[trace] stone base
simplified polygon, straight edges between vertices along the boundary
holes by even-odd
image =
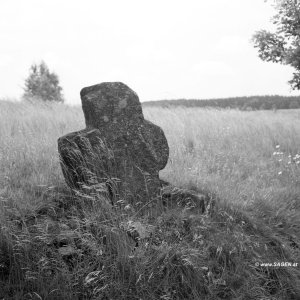
[[[121,199],[125,200],[130,203],[140,202],[145,203],[159,195],[161,184],[158,176],[158,172],[151,174],[145,171],[134,162],[129,151],[125,147],[114,149],[102,138],[99,130],[95,129],[90,130],[85,129],[80,131],[71,133],[59,138],[58,145],[61,166],[66,182],[71,189],[78,190],[88,190],[89,188],[102,189],[101,192],[105,195],[114,203]]]

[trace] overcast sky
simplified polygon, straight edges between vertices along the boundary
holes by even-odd
[[[290,91],[287,81],[291,78],[293,69],[289,67],[261,61],[251,43],[251,37],[256,30],[273,28],[270,19],[275,12],[269,3],[262,0],[133,0],[69,0],[0,0],[0,97],[20,97],[25,79],[29,73],[30,65],[44,60],[51,70],[58,74],[67,103],[80,104],[79,90],[83,87],[106,81],[122,81],[138,93],[141,101],[150,100],[186,98],[213,98],[234,96],[276,94],[285,95],[296,95],[300,93]]]

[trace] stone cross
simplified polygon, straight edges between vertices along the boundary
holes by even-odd
[[[83,187],[97,186],[104,183],[108,190],[109,196],[112,202],[123,199],[131,203],[140,202],[145,203],[157,196],[160,192],[161,182],[159,178],[159,173],[167,164],[169,153],[168,143],[162,129],[144,118],[141,105],[137,94],[122,82],[107,82],[83,88],[80,93],[86,125],[85,129],[70,133],[58,139],[58,147],[63,174],[68,185],[73,189],[77,190]]]

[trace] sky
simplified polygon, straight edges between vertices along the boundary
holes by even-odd
[[[262,29],[273,29],[271,19],[275,12],[269,1],[259,0],[100,0],[0,0],[0,98],[20,98],[23,92],[24,81],[29,73],[30,66],[43,60],[59,77],[67,104],[80,104],[79,92],[83,87],[109,81],[121,81],[137,92],[141,101],[186,98],[201,99],[261,95],[296,95],[300,93],[291,90],[287,82],[292,76],[293,68],[261,61],[256,50],[251,42],[251,38],[255,31]]]

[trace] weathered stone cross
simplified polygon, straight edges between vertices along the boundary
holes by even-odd
[[[141,201],[143,204],[159,194],[161,184],[158,172],[166,166],[169,154],[169,147],[164,133],[160,127],[144,119],[141,105],[137,94],[124,84],[120,82],[107,82],[84,88],[80,92],[83,110],[86,124],[86,129],[68,134],[58,139],[58,147],[63,173],[67,183],[72,189],[80,189],[84,186],[94,186],[100,183],[105,183],[109,190],[111,201],[115,199],[125,199],[131,203]]]

